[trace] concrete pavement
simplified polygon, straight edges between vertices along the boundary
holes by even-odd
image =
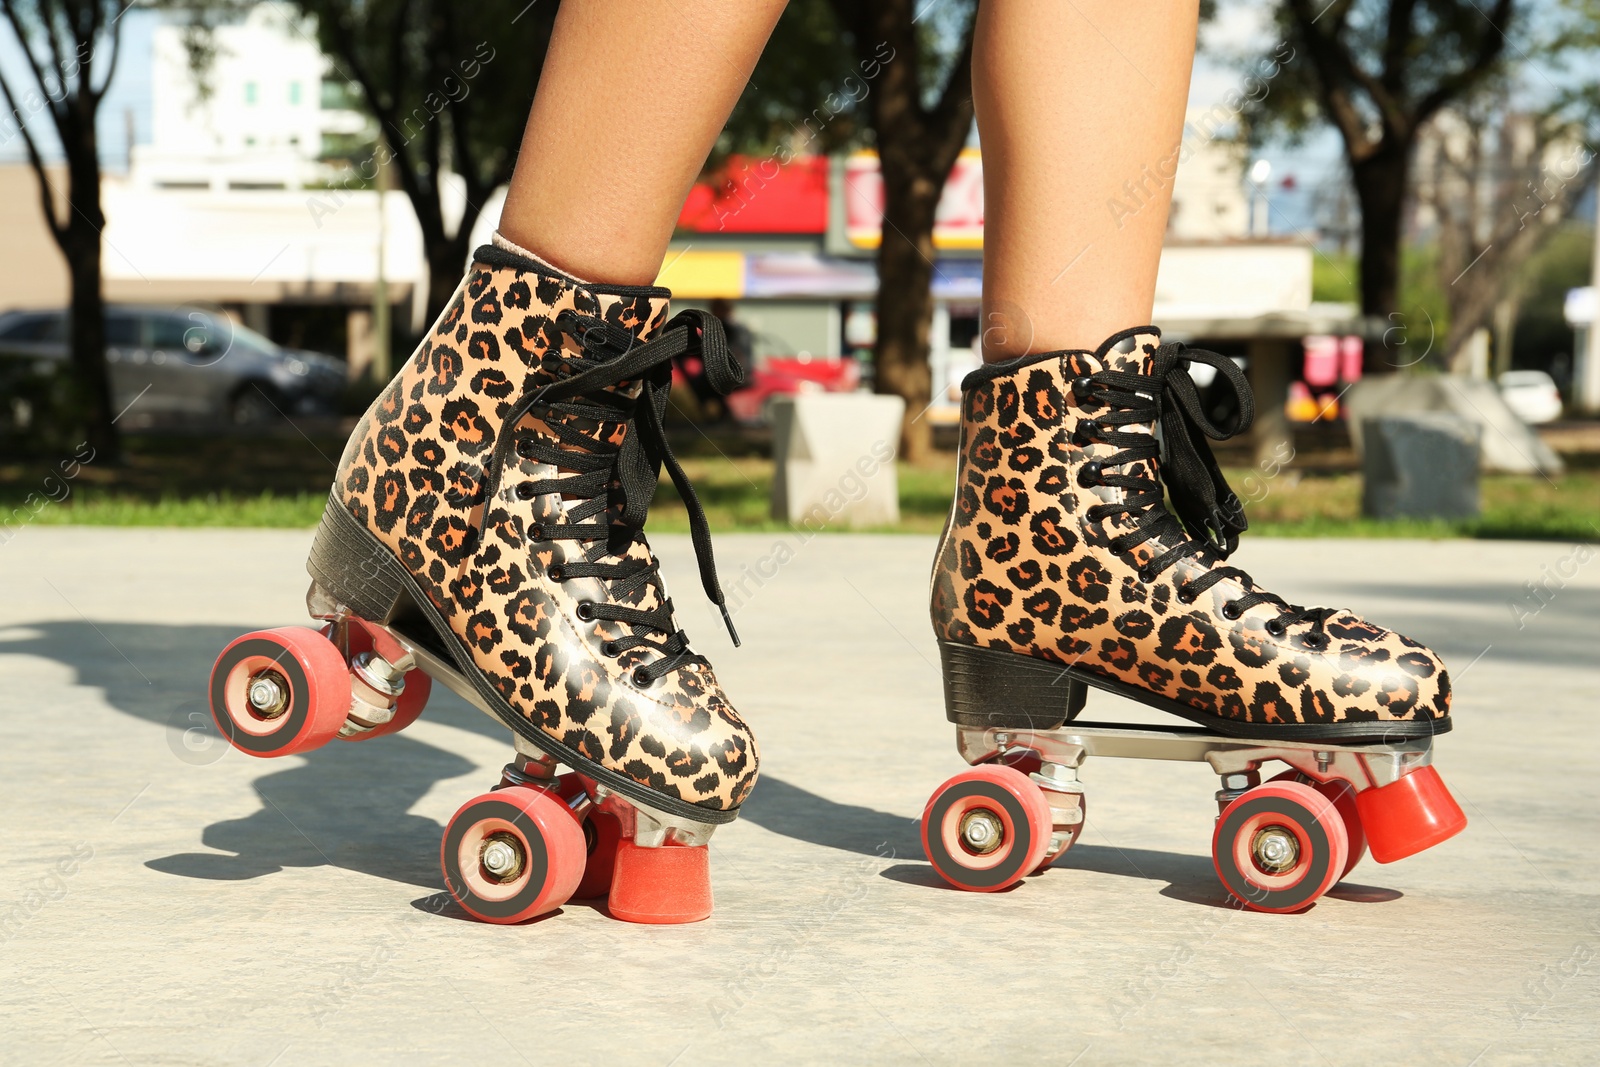
[[[509,749],[504,729],[439,688],[423,721],[399,736],[268,762],[230,752],[205,730],[204,681],[215,653],[245,629],[302,622],[308,532],[130,530],[32,527],[0,549],[0,1061],[29,1064],[637,1063],[654,1065],[783,1062],[1327,1063],[1536,1064],[1593,1062],[1600,1008],[1600,866],[1597,853],[1600,550],[1516,542],[1249,541],[1238,561],[1291,600],[1349,605],[1439,648],[1457,680],[1457,729],[1439,742],[1437,763],[1473,822],[1459,839],[1391,867],[1364,862],[1341,888],[1300,916],[1247,914],[1228,908],[1208,857],[1215,779],[1199,765],[1090,761],[1087,831],[1061,866],[1006,893],[980,896],[944,889],[921,856],[915,821],[932,788],[961,767],[944,716],[926,602],[929,537],[729,535],[716,543],[745,647],[734,651],[699,590],[687,537],[656,538],[686,624],[761,737],[765,776],[743,818],[712,841],[717,914],[689,928],[629,927],[579,903],[525,927],[474,924],[443,895],[436,857],[442,825],[459,804],[492,782]],[[1094,693],[1095,718],[1149,713]]]

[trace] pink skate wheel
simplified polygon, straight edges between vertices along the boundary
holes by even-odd
[[[606,896],[612,883],[616,850],[622,835],[621,824],[615,815],[591,807],[581,820],[588,856],[584,874],[574,895],[574,899],[592,899]],[[569,804],[580,793],[587,793],[592,799],[596,784],[591,779],[574,771],[558,777],[557,792]]]
[[[338,734],[350,706],[350,684],[344,660],[338,649],[317,631],[302,627],[285,627],[246,634],[230,643],[219,656],[211,672],[209,686],[210,708],[220,731],[235,748],[251,756],[272,757],[306,752],[322,746]]]
[[[1348,857],[1339,880],[1347,876],[1367,853],[1367,843],[1356,800],[1356,790],[1346,781],[1338,777],[1322,782],[1309,779],[1306,783],[1333,802],[1344,823],[1348,844]],[[1292,769],[1271,778],[1271,782],[1301,780],[1301,773]]]
[[[1063,858],[1080,837],[1086,824],[1087,797],[1080,794],[1079,799],[1079,809],[1083,819],[1070,830],[1060,850],[1052,856],[1042,860],[1032,873],[1037,875],[1052,866]],[[1055,832],[1053,824],[1051,834]],[[1052,808],[1052,824],[1054,816]]]
[[[617,852],[622,838],[622,827],[616,816],[608,812],[596,812],[590,814],[584,825],[588,856],[584,874],[574,895],[578,899],[591,899],[607,896],[613,882]],[[707,911],[709,915],[709,883],[707,883]]]
[[[1272,781],[1248,790],[1227,806],[1216,823],[1212,847],[1215,869],[1227,890],[1248,909],[1266,912],[1293,912],[1309,906],[1338,880],[1345,868],[1349,850],[1344,823],[1333,801],[1311,786],[1296,781]]]
[[[404,675],[404,686],[395,708],[395,713],[389,721],[342,739],[349,741],[364,741],[399,732],[415,722],[423,712],[431,693],[431,678],[422,668],[415,668]],[[383,628],[351,616],[348,621],[348,655],[352,661],[359,653],[376,651],[397,661],[406,651]],[[364,684],[352,671],[351,683],[353,691],[359,691]],[[333,629],[330,623],[321,631],[326,635]]]
[[[713,902],[709,873],[709,854],[706,846],[663,845],[651,848],[642,847],[629,840],[620,840],[616,846],[614,871],[607,906],[613,917],[629,922],[651,924],[680,924],[704,920],[712,914]]]
[[[1012,767],[988,764],[976,766],[949,779],[932,794],[922,818],[922,836],[925,852],[937,872],[954,887],[971,891],[994,892],[1015,884],[1040,867],[1052,833],[1052,814],[1040,788],[1028,777]]]
[[[365,733],[353,736],[351,740],[364,740],[399,732],[413,723],[421,716],[431,694],[431,677],[419,667],[406,673],[403,690],[396,703],[395,715],[389,721]]]
[[[1042,761],[1036,752],[1028,750],[1009,750],[1004,759],[997,759],[985,765],[992,766],[1006,766],[1027,776],[1038,772],[1042,766]],[[1038,866],[1029,874],[1039,874],[1064,857],[1068,851],[1081,835],[1085,822],[1081,821],[1070,832],[1061,849],[1053,855],[1041,860]],[[1086,798],[1080,794],[1080,811],[1086,813]],[[1055,833],[1052,825],[1051,836]],[[1052,810],[1052,824],[1054,817]]]
[[[1389,863],[1416,854],[1461,832],[1468,823],[1465,815],[1448,791],[1436,769],[1430,765],[1410,772],[1393,783],[1357,793],[1356,801],[1373,858],[1380,863]]]
[[[516,923],[555,910],[571,898],[584,871],[585,850],[583,833],[558,796],[546,790],[515,785],[482,795],[462,806],[448,823],[441,847],[441,863],[449,893],[470,915],[483,921],[502,924]]]

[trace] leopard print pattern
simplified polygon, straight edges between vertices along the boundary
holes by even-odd
[[[599,578],[552,579],[551,567],[584,558],[585,542],[536,540],[529,532],[538,524],[564,522],[571,505],[556,492],[520,499],[518,485],[559,474],[553,466],[512,454],[493,500],[484,500],[483,468],[508,410],[530,391],[582,368],[582,348],[553,325],[558,312],[570,308],[627,330],[639,341],[648,340],[666,322],[668,293],[662,289],[609,290],[584,285],[499,249],[483,249],[436,325],[356,427],[339,466],[334,490],[346,508],[395,554],[446,619],[469,658],[517,713],[577,753],[662,795],[708,809],[737,810],[757,781],[758,757],[754,738],[706,665],[690,664],[640,688],[630,675],[635,668],[663,657],[653,649],[635,648],[607,657],[602,646],[631,632],[621,622],[579,619],[578,604],[606,597]],[[517,435],[549,434],[548,422],[557,418],[591,438],[621,444],[629,423],[580,418],[537,408],[513,428]],[[658,577],[613,603],[648,611],[667,597]],[[652,552],[640,537],[622,550],[626,557],[654,562]],[[483,507],[490,509],[481,540],[476,532]],[[637,395],[638,383],[627,383],[624,395]]]
[[[1141,565],[1175,543],[1158,537],[1120,554],[1108,542],[1134,525],[1126,514],[1091,523],[1084,514],[1096,504],[1122,501],[1122,488],[1080,486],[1076,473],[1090,460],[1107,461],[1119,448],[1091,438],[1081,447],[1072,438],[1078,420],[1106,410],[1099,400],[1078,401],[1070,387],[1072,379],[1107,369],[1148,376],[1160,334],[1152,328],[1118,335],[1093,353],[1078,351],[1023,357],[1001,376],[984,379],[981,370],[963,384],[962,435],[956,496],[935,562],[931,593],[934,630],[944,640],[1013,652],[1098,672],[1219,717],[1254,724],[1329,724],[1359,721],[1446,720],[1450,703],[1450,681],[1439,657],[1421,644],[1341,610],[1325,622],[1326,647],[1308,646],[1309,623],[1291,625],[1277,638],[1266,627],[1279,613],[1272,604],[1254,605],[1230,621],[1223,607],[1248,591],[1228,577],[1186,604],[1179,588],[1218,564],[1181,559],[1148,584],[1137,574]],[[1154,478],[1153,461],[1137,461],[1106,470]]]

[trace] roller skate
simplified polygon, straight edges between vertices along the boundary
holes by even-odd
[[[716,574],[705,516],[663,433],[672,358],[698,354],[712,383],[725,393],[740,381],[716,318],[690,311],[668,321],[666,289],[589,286],[497,245],[480,249],[459,290],[411,359],[363,417],[347,446],[309,557],[308,610],[321,629],[290,627],[245,634],[223,650],[210,675],[210,704],[219,729],[236,749],[261,757],[303,753],[336,739],[363,742],[403,729],[421,714],[433,682],[443,684],[511,729],[515,752],[495,788],[462,806],[445,829],[440,856],[447,889],[469,915],[508,924],[551,912],[573,897],[604,897],[611,915],[634,922],[671,923],[703,920],[713,909],[706,846],[715,827],[734,820],[757,779],[754,738],[678,624],[642,527],[664,464],[687,505],[704,589],[731,625]]]
[[[1239,368],[1227,357],[1162,342],[1154,327],[1115,334],[1097,350],[1036,354],[979,368],[964,380],[957,492],[935,561],[930,608],[940,651],[947,711],[968,769],[934,791],[921,820],[924,848],[938,873],[959,889],[1003,890],[1061,858],[1082,832],[1086,808],[1078,770],[1090,755],[1208,762],[1222,779],[1212,851],[1217,872],[1230,895],[1256,911],[1296,911],[1310,905],[1368,853],[1382,864],[1404,858],[1461,832],[1466,819],[1431,765],[1432,737],[1449,729],[1450,684],[1443,663],[1425,646],[1337,609],[1299,607],[1257,586],[1245,572],[1225,563],[1248,524],[1206,444],[1247,430],[1254,414],[1250,390]],[[1116,693],[1194,723],[1162,729],[1078,721],[1091,688]],[[1209,421],[1187,369],[1192,362],[1209,365],[1238,398],[1238,416],[1224,428]],[[1286,764],[1282,773],[1262,782],[1267,764]]]

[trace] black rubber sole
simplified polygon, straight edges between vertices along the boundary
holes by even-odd
[[[1074,718],[1083,709],[1090,686],[1200,724],[1208,732],[1229,737],[1355,743],[1401,741],[1449,732],[1451,720],[1360,721],[1322,724],[1293,723],[1271,724],[1244,722],[1212,715],[1194,707],[1128,683],[1075,666],[1068,666],[1013,652],[983,648],[939,640],[948,720],[964,727],[1052,731]]]
[[[1087,696],[1087,686],[1058,664],[1040,659],[940,640],[939,647],[948,720],[964,727],[1005,729],[1054,730],[1081,711]]]
[[[707,824],[725,824],[737,820],[739,809],[707,809],[655,792],[627,777],[591,761],[543,732],[516,711],[484,678],[439,611],[392,552],[331,494],[313,541],[306,569],[320,586],[360,618],[387,626],[411,642],[427,649],[438,658],[455,664],[458,676],[472,686],[503,724],[545,753],[632,800],[669,813]]]

